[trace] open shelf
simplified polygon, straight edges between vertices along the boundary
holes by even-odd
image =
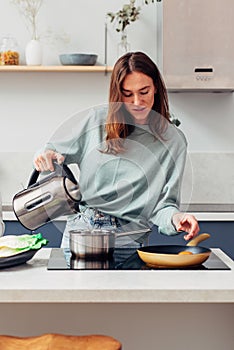
[[[61,66],[63,65],[55,66],[37,66],[17,65],[3,65],[5,66],[0,66],[0,72],[104,72],[104,73],[112,71],[112,67],[108,66]]]

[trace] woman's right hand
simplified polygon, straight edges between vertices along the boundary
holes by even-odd
[[[62,164],[64,161],[65,157],[61,154],[53,150],[47,150],[43,153],[38,155],[34,160],[34,165],[37,171],[41,171],[39,172],[46,171],[54,171],[54,168],[53,161],[55,161],[59,164]]]

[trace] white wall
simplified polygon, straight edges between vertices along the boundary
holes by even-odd
[[[32,155],[51,135],[58,125],[71,115],[88,107],[107,102],[108,88],[110,75],[106,76],[102,73],[0,73],[1,132],[0,145],[0,188],[4,203],[11,203],[12,197],[27,181],[28,176],[32,168]],[[98,53],[98,64],[104,64],[104,30],[105,14],[109,11],[117,11],[126,0],[75,0],[45,0],[40,13],[39,27],[41,32],[44,48],[44,65],[59,64],[58,55],[62,52],[87,52]],[[182,122],[181,128],[186,134],[189,144],[189,150],[191,154],[195,153],[192,164],[193,168],[198,169],[197,154],[207,157],[203,165],[207,168],[206,177],[206,183],[210,184],[209,178],[214,176],[214,171],[210,172],[209,159],[212,163],[217,153],[221,156],[217,165],[232,176],[233,166],[227,160],[228,155],[234,152],[234,143],[232,135],[234,128],[234,97],[232,93],[170,93],[171,110]],[[157,5],[153,4],[143,7],[141,19],[129,27],[129,40],[132,50],[140,50],[144,51],[160,64],[159,59],[161,53],[157,46]],[[10,0],[0,0],[0,38],[9,34],[17,38],[21,55],[21,63],[24,64],[24,48],[30,37],[26,29],[25,24],[14,6],[10,4]],[[204,196],[204,192],[196,184],[201,182],[196,179],[195,187],[191,200],[195,202],[204,202],[209,201],[229,203],[234,201],[233,194],[224,195],[219,191],[213,198]],[[112,65],[117,57],[117,45],[119,38],[112,25],[108,24],[108,64]],[[49,27],[52,31],[53,44],[43,35]],[[56,40],[55,35],[70,38],[70,43],[66,44],[61,40]],[[217,179],[218,184],[223,182],[222,170]],[[196,171],[197,176],[204,176],[204,172]],[[226,184],[225,194],[230,186]]]
[[[104,41],[105,20],[107,12],[115,12],[122,8],[122,4],[129,2],[125,0],[54,0],[44,0],[38,16],[38,30],[41,39],[44,45],[44,64],[55,64],[59,63],[58,53],[71,52],[84,52],[95,53],[99,54],[98,61],[101,65],[104,61]],[[137,4],[142,6],[140,18],[136,23],[132,23],[128,30],[129,41],[131,44],[131,49],[136,50],[140,49],[146,51],[150,55],[155,58],[156,54],[156,21],[157,5],[153,4],[144,7],[142,0],[137,0]],[[21,53],[21,62],[24,63],[24,48],[30,38],[29,32],[22,17],[20,16],[16,6],[12,5],[11,0],[0,0],[0,37],[10,34],[17,39]],[[115,31],[113,25],[107,19],[108,27],[108,64],[113,64],[116,58],[117,50],[117,44],[121,35]]]

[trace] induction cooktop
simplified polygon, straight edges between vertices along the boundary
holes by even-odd
[[[213,251],[209,258],[202,265],[189,267],[163,268],[162,267],[154,268],[148,267],[139,257],[137,252],[135,248],[116,248],[113,255],[112,259],[95,260],[91,260],[75,259],[72,257],[69,249],[57,248],[52,248],[50,257],[48,262],[47,269],[50,270],[163,270],[161,269],[170,270],[170,269],[177,270],[230,270],[230,267],[225,264]]]

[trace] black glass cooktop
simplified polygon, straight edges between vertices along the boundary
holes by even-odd
[[[47,268],[49,270],[153,270],[149,267],[139,258],[135,248],[116,248],[112,258],[108,260],[92,260],[74,259],[71,255],[69,249],[53,248],[50,256]],[[173,270],[231,270],[213,251],[209,258],[202,265],[190,267],[183,267],[173,268]],[[154,270],[161,270],[162,268],[154,268]],[[163,268],[169,270],[171,268]]]

